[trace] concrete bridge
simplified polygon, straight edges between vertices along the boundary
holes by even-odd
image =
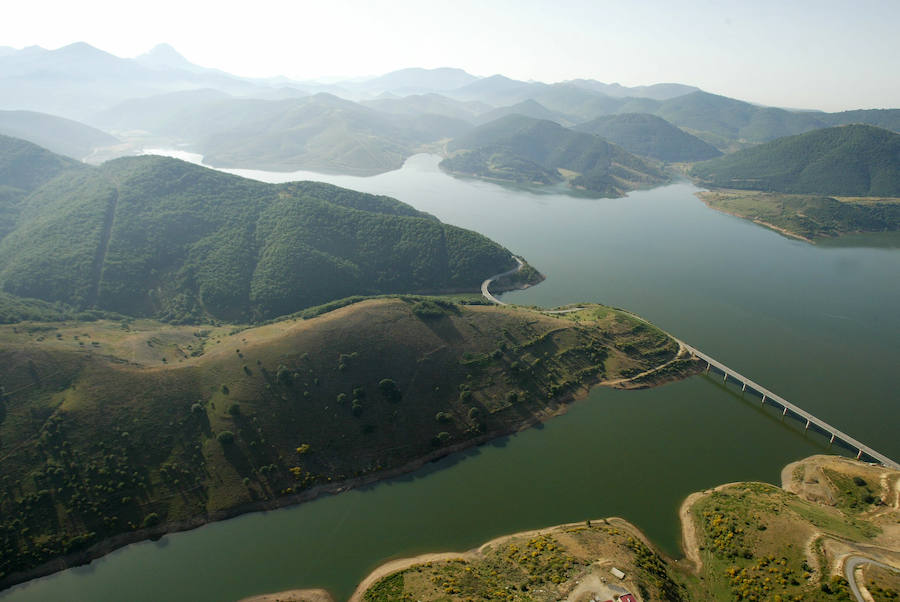
[[[668,333],[666,333],[694,356],[707,363],[707,374],[713,367],[723,374],[723,384],[730,378],[742,384],[742,393],[750,389],[761,395],[761,404],[764,405],[768,402],[782,409],[782,416],[792,415],[805,422],[805,431],[814,426],[830,438],[829,445],[836,441],[857,450],[856,458],[860,460],[865,456],[895,470],[900,470],[900,463],[893,460],[869,447],[765,388]],[[481,284],[482,295],[488,300],[499,305],[506,305],[491,294],[488,288],[493,281],[516,272],[523,267],[524,263],[520,258],[513,256],[519,264],[517,268],[488,278]],[[545,311],[542,313],[555,314],[566,313],[583,309],[578,307],[564,310]],[[637,319],[649,324],[640,316],[626,312]]]
[[[806,431],[813,425],[831,439],[830,443],[837,441],[857,450],[856,459],[862,459],[866,457],[876,461],[887,467],[900,470],[900,464],[869,447],[779,396],[689,345],[682,342],[681,343],[691,354],[707,363],[707,374],[713,367],[723,374],[723,382],[727,382],[730,378],[742,384],[742,393],[749,389],[761,395],[761,405],[768,403],[782,409],[782,417],[790,413],[805,423]]]

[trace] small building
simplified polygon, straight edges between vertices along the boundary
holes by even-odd
[[[637,598],[633,595],[633,594],[629,593],[623,595],[619,597],[618,601],[621,602],[638,602]]]
[[[610,571],[612,575],[619,579],[624,579],[625,575],[625,573],[615,567],[611,567]]]

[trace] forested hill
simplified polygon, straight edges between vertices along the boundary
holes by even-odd
[[[442,290],[476,290],[483,279],[516,265],[509,251],[479,234],[445,224],[392,198],[364,194],[325,184],[306,182],[272,185],[241,178],[169,158],[147,156],[114,160],[98,168],[87,167],[59,174],[13,207],[15,227],[0,239],[0,288],[15,295],[65,303],[76,308],[95,307],[129,315],[154,316],[175,321],[208,319],[251,320],[273,317],[349,295]],[[0,146],[0,156],[14,158],[18,141],[5,139]],[[16,181],[16,172],[0,161],[1,185]],[[57,163],[41,154],[51,172]]]
[[[690,172],[708,186],[791,193],[811,193],[832,195],[900,197],[900,134],[867,125],[849,125],[822,129],[799,135],[784,138],[695,165]]]
[[[645,113],[627,113],[615,115],[603,116],[575,127],[573,129],[597,135],[622,147],[629,152],[639,155],[646,156],[669,162],[689,162],[709,159],[722,155],[720,151],[713,146],[679,128],[659,117]]]
[[[664,173],[655,165],[591,134],[570,130],[554,122],[517,115],[509,115],[479,127],[449,143],[448,149],[459,153],[441,162],[441,166],[451,172],[495,179],[546,183],[562,179],[562,173],[571,185],[604,196],[619,196],[630,190],[660,184],[666,180]]]

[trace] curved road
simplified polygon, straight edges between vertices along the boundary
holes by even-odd
[[[867,557],[853,555],[847,558],[844,565],[844,574],[849,584],[852,594],[858,602],[865,602],[865,598],[862,595],[856,582],[854,574],[857,567],[864,564],[873,564],[891,571],[900,572],[900,569],[874,560]]]
[[[502,302],[491,294],[489,290],[489,286],[493,281],[505,276],[513,274],[521,270],[524,265],[525,265],[522,259],[517,256],[512,256],[518,264],[516,268],[490,277],[482,282],[481,289],[482,295],[490,302],[500,305],[507,305],[506,303]]]

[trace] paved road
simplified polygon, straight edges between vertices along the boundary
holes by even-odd
[[[849,556],[845,562],[844,567],[844,571],[845,577],[849,583],[853,595],[858,602],[865,602],[857,584],[855,579],[854,572],[858,566],[866,564],[873,564],[891,571],[900,572],[900,569],[862,556]]]
[[[521,270],[524,265],[523,260],[516,256],[512,256],[518,264],[516,268],[490,277],[484,281],[481,286],[482,295],[490,302],[500,305],[507,305],[506,303],[502,302],[491,294],[489,290],[489,286],[493,281],[505,276],[511,275]]]

